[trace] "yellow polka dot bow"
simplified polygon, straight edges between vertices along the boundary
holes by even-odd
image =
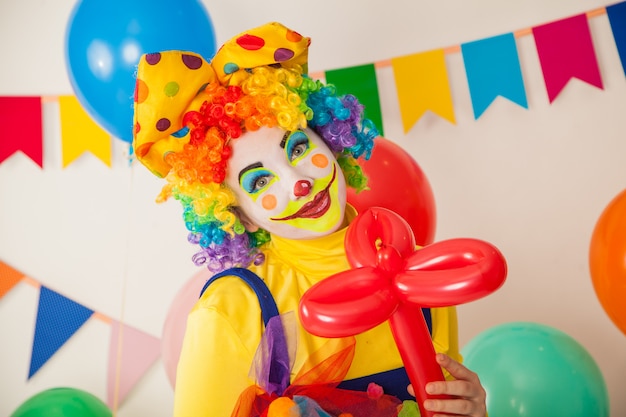
[[[299,66],[306,72],[310,39],[302,36],[279,23],[272,22],[240,34],[225,43],[218,51],[209,64],[199,55],[192,52],[178,51],[168,51],[146,54],[141,57],[138,67],[135,94],[134,133],[133,145],[137,159],[141,162],[157,176],[164,177],[171,168],[163,159],[167,153],[180,151],[189,140],[189,133],[184,131],[183,118],[187,112],[199,109],[204,99],[200,93],[206,84],[218,82],[222,85],[238,85],[246,78],[247,70],[257,67],[279,64],[284,67],[294,67]]]

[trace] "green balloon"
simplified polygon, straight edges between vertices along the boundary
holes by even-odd
[[[105,403],[95,396],[87,392],[77,389],[61,387],[63,388],[54,388],[43,391],[30,398],[20,405],[9,417],[112,417],[112,413]]]
[[[540,324],[525,322],[514,322],[493,327],[481,333],[471,340],[461,351],[466,366],[477,373],[487,393],[487,410],[490,417],[552,417],[556,416],[579,417],[609,417],[609,400],[605,382],[598,366],[588,352],[570,336],[556,329]]]

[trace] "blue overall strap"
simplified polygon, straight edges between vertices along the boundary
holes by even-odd
[[[273,296],[268,288],[261,278],[251,271],[244,268],[232,268],[214,275],[205,284],[200,294],[200,297],[208,287],[210,285],[218,279],[225,276],[236,276],[240,278],[255,292],[260,304],[262,316],[266,329],[271,318],[279,316],[279,312]],[[278,394],[282,395],[283,390],[289,385],[290,370],[287,365],[288,359],[284,360],[281,355],[286,355],[288,351],[286,338],[281,326],[280,329],[273,332],[274,338],[274,345],[270,352],[270,368],[267,377],[269,386],[279,390]]]
[[[271,293],[261,278],[251,271],[244,268],[231,268],[216,274],[209,279],[205,284],[200,294],[200,298],[211,283],[224,276],[237,276],[247,283],[256,294],[260,304],[262,316],[265,326],[266,326],[271,318],[279,315],[277,306]]]
[[[408,393],[407,388],[410,383],[410,381],[404,367],[395,369],[375,374],[349,380],[342,381],[338,386],[338,388],[360,391],[367,391],[369,383],[373,382],[382,387],[385,394],[393,395],[402,400],[415,399]],[[432,338],[432,318],[430,308],[422,308],[422,312]]]

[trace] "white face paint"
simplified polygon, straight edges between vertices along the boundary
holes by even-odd
[[[240,208],[254,224],[278,236],[295,239],[304,239],[327,235],[341,227],[344,217],[346,201],[346,186],[343,174],[334,156],[320,137],[310,129],[289,132],[277,127],[273,128],[262,127],[257,131],[247,132],[237,139],[230,141],[233,153],[229,161],[225,183],[235,194]]]

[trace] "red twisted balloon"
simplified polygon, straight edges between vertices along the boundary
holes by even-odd
[[[444,380],[443,372],[435,360],[435,352],[429,332],[421,311],[421,307],[443,307],[461,304],[481,298],[493,292],[503,284],[507,273],[506,262],[499,250],[489,243],[480,240],[464,238],[441,241],[416,250],[414,236],[408,223],[392,211],[378,207],[373,207],[360,214],[348,228],[345,243],[348,260],[353,268],[333,275],[311,287],[303,296],[300,305],[301,324],[311,333],[323,337],[344,337],[361,333],[389,320],[391,329],[410,380],[414,388],[422,416],[430,417],[434,414],[423,409],[424,399],[442,396],[429,396],[425,391],[426,382]]]

